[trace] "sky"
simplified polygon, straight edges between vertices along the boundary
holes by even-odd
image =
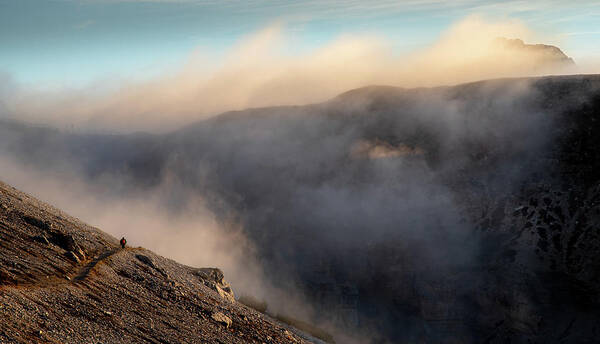
[[[271,25],[279,25],[286,36],[285,53],[299,55],[322,47],[341,37],[368,36],[384,38],[398,52],[414,50],[433,42],[451,25],[470,15],[479,15],[492,20],[511,20],[520,22],[538,35],[545,43],[558,45],[577,62],[600,58],[600,2],[583,0],[563,1],[483,1],[461,0],[454,1],[420,0],[393,1],[323,0],[286,1],[282,0],[47,0],[0,0],[0,72],[18,84],[54,87],[79,87],[108,78],[117,79],[144,80],[172,71],[192,54],[201,55],[207,63],[218,64],[230,49],[249,36]]]

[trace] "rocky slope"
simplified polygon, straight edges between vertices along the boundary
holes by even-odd
[[[291,329],[236,302],[231,290],[219,269],[200,269],[182,265],[157,255],[143,248],[120,248],[116,239],[65,214],[5,184],[0,182],[0,323],[0,343],[280,343],[303,343],[308,342]]]

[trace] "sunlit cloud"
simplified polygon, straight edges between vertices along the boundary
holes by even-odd
[[[390,47],[394,44],[389,39],[372,35],[350,35],[342,36],[326,45],[303,54],[288,55],[285,48],[292,44],[282,29],[282,24],[274,24],[241,41],[217,64],[207,61],[205,51],[199,49],[174,73],[145,82],[106,82],[86,89],[50,92],[28,91],[6,102],[12,114],[22,118],[54,124],[106,130],[166,130],[225,111],[264,106],[304,104],[324,101],[350,89],[376,84],[410,87],[446,85],[492,78],[540,75],[573,72],[556,65],[545,65],[536,54],[501,45],[494,39],[498,37],[520,38],[530,42],[536,35],[518,20],[490,21],[478,16],[471,16],[451,26],[434,44],[407,53],[397,54]]]

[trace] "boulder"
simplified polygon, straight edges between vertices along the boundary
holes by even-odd
[[[231,302],[235,302],[235,298],[232,290],[228,287],[225,289],[221,288],[220,286],[215,284],[216,285],[209,285],[209,287],[217,292],[221,298],[225,299]]]
[[[202,268],[194,270],[194,274],[202,280],[205,285],[218,293],[222,298],[227,300],[231,302],[235,302],[235,297],[234,293],[229,284],[224,278],[224,274],[220,269],[216,268]]]

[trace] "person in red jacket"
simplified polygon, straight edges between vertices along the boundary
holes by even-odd
[[[125,238],[123,236],[120,241],[120,244],[123,249],[125,248],[127,242]]]

